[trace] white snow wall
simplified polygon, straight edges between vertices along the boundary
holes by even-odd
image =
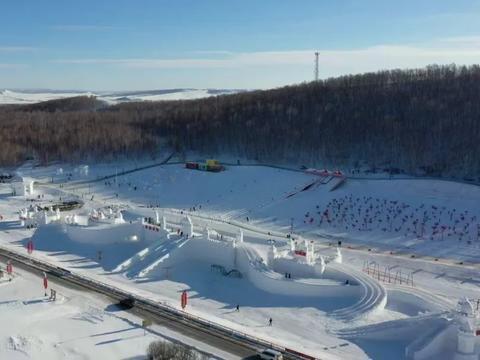
[[[140,241],[152,242],[158,240],[162,237],[166,237],[166,232],[159,227],[148,226],[148,228],[144,226],[139,222],[135,222],[131,224],[127,223],[110,225],[101,224],[96,226],[87,226],[89,227],[70,225],[65,225],[65,231],[67,234],[73,241],[81,243],[100,243],[104,244],[117,243],[122,243],[131,242],[133,237],[136,236],[139,242]]]
[[[336,270],[328,271],[328,267],[324,275],[327,279],[323,285],[321,279],[316,279],[312,282],[304,281],[296,279],[285,279],[282,274],[277,273],[265,267],[252,265],[243,245],[235,248],[229,243],[220,241],[208,240],[204,238],[193,238],[183,246],[171,252],[169,258],[165,260],[164,265],[168,266],[184,262],[188,262],[197,261],[205,264],[205,271],[209,271],[209,266],[214,264],[223,266],[228,271],[234,269],[238,270],[258,288],[270,293],[293,296],[326,297],[341,297],[345,296],[356,297],[361,295],[361,286],[345,286],[341,284],[333,284],[328,280],[336,280],[342,282],[350,276]]]
[[[425,339],[421,338],[409,345],[406,349],[406,357],[415,360],[423,360],[432,359],[441,354],[450,354],[454,353],[456,348],[457,330],[456,325],[451,325],[432,336],[427,336]]]
[[[321,278],[313,279],[312,281],[299,279],[285,279],[282,273],[277,273],[263,265],[253,265],[247,255],[246,251],[240,251],[237,257],[240,271],[258,288],[271,293],[276,294],[292,296],[323,297],[356,297],[361,295],[361,286],[346,286],[342,284],[332,284],[328,282],[332,280],[343,282],[351,276],[335,271],[330,271],[327,269]],[[322,283],[322,279],[325,279],[325,283]]]

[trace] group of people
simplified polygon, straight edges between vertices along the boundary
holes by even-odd
[[[323,228],[335,228],[350,232],[359,231],[379,231],[397,234],[405,237],[429,240],[445,240],[454,239],[460,241],[465,241],[469,244],[480,240],[480,223],[477,215],[469,211],[422,203],[418,205],[412,205],[402,201],[385,199],[368,196],[358,197],[350,194],[340,198],[333,198],[323,210],[317,205],[314,213],[306,212],[304,220],[305,224],[317,225]]]

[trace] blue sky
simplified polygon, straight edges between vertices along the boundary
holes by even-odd
[[[0,2],[0,88],[39,88],[105,90],[127,90],[187,87],[200,88],[267,88],[308,81],[313,78],[313,51],[320,50],[320,77],[325,77],[391,68],[420,67],[432,63],[448,63],[471,64],[480,62],[480,1],[405,0],[401,1],[375,0],[240,0],[95,0],[70,1],[66,0],[16,0]]]

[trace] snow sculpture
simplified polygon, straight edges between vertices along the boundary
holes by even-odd
[[[193,224],[191,218],[188,216],[187,216],[182,220],[181,225],[181,230],[186,237],[191,237],[193,234]]]
[[[239,243],[243,243],[243,230],[241,229],[239,229],[237,233],[237,235],[236,239],[238,242]]]
[[[25,188],[25,194],[32,195],[34,195],[34,181],[30,179],[24,178],[23,180]]]
[[[25,209],[21,209],[19,213],[19,219],[21,223],[22,228],[24,225],[25,227],[25,222],[27,215],[27,210]]]
[[[319,258],[318,265],[319,263],[320,270],[320,274],[323,274],[325,270],[326,266],[326,264],[323,256],[320,255]]]
[[[41,212],[40,219],[40,223],[43,225],[47,225],[49,222],[49,216],[48,216],[46,211],[45,210]]]
[[[114,223],[117,224],[123,223],[125,222],[123,216],[122,212],[120,211],[118,211],[115,216]]]
[[[21,225],[21,226],[30,227],[36,227],[39,223],[43,224],[46,220],[42,216],[46,215],[44,211],[40,213],[38,213],[38,209],[35,207],[31,205],[28,209],[26,208],[20,210],[19,213],[19,218]]]
[[[314,242],[312,241],[305,240],[306,255],[306,259],[307,263],[311,265],[314,264],[315,260],[314,247]]]
[[[336,254],[333,259],[333,262],[341,264],[342,262],[342,256],[341,251],[339,247],[337,247],[336,250]]]
[[[290,240],[290,249],[292,253],[294,253],[296,249],[296,245],[295,241],[293,237],[291,237]]]
[[[458,325],[457,340],[457,348],[454,356],[454,360],[478,360],[478,355],[475,351],[476,339],[475,328],[474,324],[475,320],[475,312],[472,304],[466,297],[458,301],[457,308],[458,315],[457,316]]]
[[[277,256],[277,250],[275,244],[272,244],[269,250],[267,257],[267,265],[269,266],[273,266],[274,261]]]

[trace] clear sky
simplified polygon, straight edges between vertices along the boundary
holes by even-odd
[[[314,50],[320,51],[320,77],[324,78],[343,74],[394,68],[419,67],[433,63],[442,64],[446,63],[471,64],[480,62],[480,1],[465,0],[197,0],[4,0],[0,2],[0,88],[44,88],[98,90],[128,90],[188,87],[199,88],[267,88],[313,80]]]

